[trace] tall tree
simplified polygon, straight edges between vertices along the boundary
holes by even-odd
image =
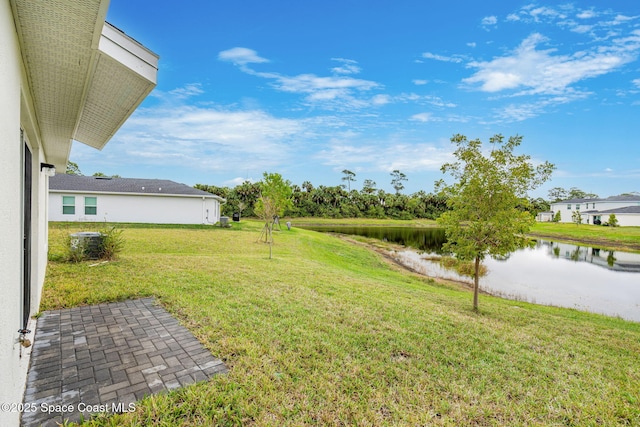
[[[82,174],[77,163],[70,161],[68,161],[67,165],[66,174],[82,176]]]
[[[356,181],[355,177],[356,175],[355,173],[349,170],[346,169],[342,171],[343,176],[344,175],[341,180],[347,182],[347,188],[350,193],[350,187],[350,183]]]
[[[406,175],[398,170],[396,169],[389,174],[393,177],[391,183],[396,192],[396,194],[399,194],[401,190],[405,188],[403,182],[407,180]]]
[[[376,192],[376,182],[370,179],[365,179],[364,183],[363,184],[362,192],[368,194],[372,194]]]
[[[568,193],[564,188],[560,187],[553,187],[552,189],[548,190],[548,196],[551,202],[556,202],[566,200],[569,198]]]
[[[441,215],[438,221],[445,229],[447,240],[444,249],[454,254],[461,260],[473,260],[475,264],[473,308],[478,311],[478,299],[480,264],[487,255],[498,257],[505,256],[528,243],[526,234],[535,220],[531,214],[517,207],[527,202],[527,192],[537,187],[550,178],[555,166],[549,162],[545,162],[535,167],[530,163],[530,155],[514,155],[514,151],[522,142],[522,136],[510,137],[506,142],[500,133],[489,139],[491,150],[487,157],[482,153],[482,142],[478,139],[469,141],[466,136],[455,134],[450,141],[458,147],[454,153],[457,162],[444,164],[440,171],[450,174],[456,181],[452,184],[446,184],[444,180],[436,182],[436,188],[447,200],[449,210]]]

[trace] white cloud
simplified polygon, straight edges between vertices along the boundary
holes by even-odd
[[[410,117],[410,120],[415,121],[423,122],[423,123],[435,121],[439,121],[433,117],[432,113],[424,112],[426,113],[419,113],[414,115]]]
[[[204,170],[227,171],[245,170],[248,158],[253,166],[259,170],[265,170],[286,160],[287,154],[299,140],[304,140],[308,129],[305,122],[274,117],[260,110],[239,111],[213,107],[206,107],[166,105],[161,107],[140,109],[130,118],[101,155],[114,156],[119,162],[140,165],[171,166]]]
[[[421,86],[419,85],[424,85],[428,84],[428,80],[419,79],[415,79],[411,81],[416,85]]]
[[[259,179],[257,180],[253,178],[249,177],[237,177],[223,182],[222,185],[231,188],[233,188],[246,182],[254,183],[259,181]]]
[[[596,40],[601,40],[609,38],[617,34],[611,33],[611,29],[618,28],[632,23],[639,16],[628,16],[620,14],[616,14],[610,10],[580,9],[569,3],[554,7],[539,7],[533,4],[528,5],[523,7],[518,11],[507,16],[507,21],[513,22],[518,21],[536,25],[541,23],[555,25],[561,28],[567,28],[572,31],[579,34],[587,34]],[[588,20],[588,24],[584,22]]]
[[[639,89],[640,87],[640,78],[632,80],[632,83],[638,87]]]
[[[593,10],[584,10],[582,11],[578,12],[576,16],[581,19],[589,19],[597,17],[599,15]]]
[[[336,74],[357,74],[361,72],[361,68],[357,65],[357,61],[341,58],[332,58],[333,61],[337,61],[342,63],[342,66],[332,68],[331,71]]]
[[[180,99],[184,99],[204,93],[202,89],[201,84],[197,83],[192,83],[185,86],[181,88],[177,88],[169,92],[169,94],[175,97]]]
[[[588,33],[592,31],[593,31],[594,27],[593,25],[576,25],[571,28],[571,31],[578,33],[585,34],[583,33]]]
[[[401,142],[385,142],[380,144],[372,143],[361,145],[348,141],[334,140],[328,148],[319,153],[316,157],[325,165],[335,166],[352,165],[366,171],[389,172],[398,168],[404,172],[421,171],[438,171],[443,164],[452,160],[451,147],[447,144],[441,147],[435,144],[425,143],[410,144]]]
[[[477,44],[476,42],[470,42],[466,43],[466,45],[472,48],[474,48],[478,45]]]
[[[284,92],[295,93],[304,95],[304,102],[322,108],[336,110],[357,109],[369,107],[373,105],[382,105],[386,103],[383,96],[368,97],[363,94],[375,88],[380,88],[380,84],[369,80],[352,78],[345,75],[359,73],[361,70],[356,61],[342,58],[333,58],[334,61],[342,62],[342,66],[332,68],[334,75],[328,76],[319,76],[311,73],[289,76],[275,72],[257,72],[246,65],[257,62],[270,62],[266,59],[259,57],[254,50],[243,48],[236,48],[220,53],[219,58],[240,65],[240,69],[248,74],[267,79],[272,80],[272,86],[276,89]]]
[[[581,51],[570,54],[557,54],[557,49],[538,50],[536,46],[547,41],[547,38],[537,32],[528,37],[509,55],[496,58],[490,61],[472,62],[467,65],[478,70],[474,75],[462,81],[471,86],[479,85],[479,89],[486,92],[496,92],[512,89],[524,89],[518,95],[533,94],[562,94],[568,90],[569,86],[582,80],[606,74],[635,59],[640,48],[640,42],[634,38],[616,41],[613,45],[596,48],[590,51]]]
[[[482,26],[487,27],[491,26],[495,26],[497,24],[498,20],[496,16],[486,16],[488,17],[484,17],[481,22]]]
[[[392,99],[389,95],[383,94],[379,95],[376,95],[370,99],[373,105],[383,105],[388,104],[393,101],[392,100]]]
[[[257,55],[257,52],[251,49],[246,48],[242,47],[235,47],[218,53],[218,59],[224,61],[233,63],[237,65],[243,66],[247,64],[254,63],[264,63],[270,61]]]
[[[460,56],[455,55],[453,56],[444,56],[427,52],[426,52],[422,54],[423,58],[436,60],[439,61],[446,62],[461,63],[464,59]]]

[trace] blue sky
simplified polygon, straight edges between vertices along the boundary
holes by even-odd
[[[74,142],[70,157],[87,176],[97,171],[129,177],[169,179],[191,185],[198,183],[232,187],[247,179],[258,182],[265,171],[279,173],[298,186],[307,179],[315,185],[340,185],[343,168],[357,173],[352,188],[360,189],[365,179],[376,181],[377,187],[392,192],[390,171],[398,169],[408,177],[404,192],[433,191],[433,182],[443,177],[439,167],[452,159],[451,135],[459,133],[486,141],[495,133],[524,136],[519,152],[529,154],[534,162],[549,160],[558,167],[551,181],[531,195],[546,197],[549,187],[577,187],[604,197],[640,189],[640,3],[624,0],[562,2],[472,1],[341,0],[231,1],[189,0],[182,2],[151,0],[112,0],[107,20],[161,56],[157,87],[101,152]]]

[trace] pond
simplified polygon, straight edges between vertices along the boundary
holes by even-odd
[[[516,251],[504,260],[485,259],[484,264],[489,272],[480,279],[480,289],[495,296],[540,304],[574,308],[640,322],[640,254],[618,251],[611,251],[538,239],[534,247]],[[442,245],[446,240],[443,229],[435,228],[385,227],[329,227],[306,227],[318,231],[361,235],[400,244],[408,248],[391,253],[399,262],[428,276],[472,283],[472,278],[462,276],[441,266],[435,258],[440,254]]]

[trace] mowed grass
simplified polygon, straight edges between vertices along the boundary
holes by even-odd
[[[640,425],[640,324],[587,313],[480,296],[480,313],[473,313],[470,292],[442,285],[387,264],[377,253],[328,235],[295,228],[275,233],[272,260],[267,245],[257,242],[262,224],[245,220],[229,229],[206,227],[179,228],[126,227],[126,246],[118,261],[94,266],[95,262],[72,264],[60,262],[65,234],[78,230],[89,231],[90,226],[50,226],[50,259],[48,270],[41,310],[153,295],[231,369],[229,373],[186,388],[144,398],[133,413],[96,417],[88,425],[163,426],[220,425],[281,426],[485,425],[489,426]]]

